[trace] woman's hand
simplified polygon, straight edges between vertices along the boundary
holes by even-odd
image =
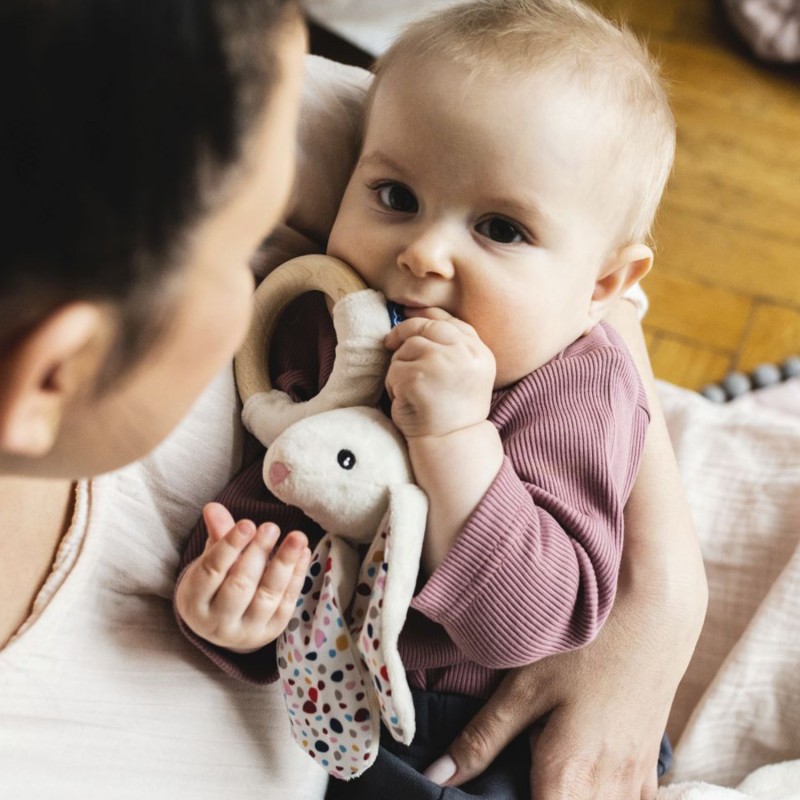
[[[492,698],[451,747],[449,754],[458,769],[447,784],[459,785],[483,771],[509,740],[539,720],[542,724],[531,731],[531,793],[538,800],[641,800],[655,798],[657,756],[671,702],[692,650],[697,624],[667,623],[661,603],[641,603],[635,594],[623,592],[615,609],[596,640],[585,648],[549,658],[510,673]]]

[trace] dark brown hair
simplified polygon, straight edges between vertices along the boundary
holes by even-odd
[[[148,316],[165,278],[180,267],[183,243],[194,222],[218,200],[228,170],[239,162],[248,131],[265,107],[271,89],[280,78],[274,52],[287,20],[300,15],[294,0],[4,0],[0,5],[0,101],[4,107],[0,130],[0,185],[6,198],[0,222],[0,343],[4,348],[61,303],[81,299],[118,303],[124,328],[113,360],[127,364],[143,349],[155,325]]]

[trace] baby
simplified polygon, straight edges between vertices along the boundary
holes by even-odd
[[[406,31],[379,62],[368,100],[362,148],[329,239],[328,252],[353,266],[369,285],[404,307],[406,318],[385,340],[393,356],[386,380],[392,419],[406,438],[416,478],[430,502],[420,581],[399,646],[415,697],[418,734],[410,749],[385,736],[377,763],[357,781],[331,783],[330,797],[439,797],[441,789],[418,772],[439,756],[501,679],[503,671],[590,642],[612,607],[622,546],[623,509],[634,481],[649,418],[644,392],[630,356],[617,334],[602,321],[609,307],[648,272],[653,258],[646,241],[674,157],[674,122],[656,67],[636,39],[575,0],[474,0],[423,20]],[[190,636],[231,674],[257,680],[275,679],[274,650],[268,646],[284,629],[309,559],[303,535],[293,531],[269,560],[280,528],[312,530],[308,521],[280,504],[261,487],[259,459],[220,498],[238,516],[270,520],[258,527],[211,503],[187,550],[175,602]],[[323,307],[311,299],[275,346],[275,385],[297,397],[315,393],[329,373],[335,340]],[[528,748],[511,749],[468,788],[477,796],[528,798]]]

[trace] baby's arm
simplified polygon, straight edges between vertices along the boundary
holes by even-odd
[[[298,531],[290,532],[273,554],[280,532],[278,526],[270,522],[257,526],[250,520],[234,521],[229,511],[219,503],[209,503],[202,509],[208,536],[203,552],[181,575],[175,592],[175,606],[184,623],[196,634],[210,643],[239,654],[255,652],[276,639],[285,628],[298,597],[310,559],[306,536]]]
[[[416,481],[429,497],[428,522],[422,557],[422,571],[429,575],[440,565],[452,547],[465,523],[499,472],[503,461],[503,449],[497,430],[488,420],[495,374],[494,357],[471,326],[439,309],[430,308],[420,311],[408,310],[409,319],[394,328],[385,341],[394,353],[386,379],[387,390],[392,401],[392,419],[407,441]]]
[[[433,514],[427,528],[428,551],[439,558],[428,560],[429,579],[414,601],[414,607],[444,627],[462,653],[490,668],[515,667],[592,640],[608,613],[613,600],[622,541],[622,514],[643,445],[647,421],[646,403],[635,368],[621,347],[603,344],[601,331],[587,347],[543,367],[499,401],[496,412],[508,455],[504,458],[499,431],[486,419],[488,404],[473,407],[477,369],[470,370],[469,352],[480,349],[469,326],[442,328],[448,315],[428,310],[392,337],[402,342],[392,362],[388,383],[393,399],[393,416],[407,434],[417,480],[428,494]],[[497,442],[500,466],[485,470],[487,449],[479,449],[488,440]],[[469,424],[471,414],[484,415],[481,422]]]
[[[305,570],[300,561],[307,558],[304,531],[314,544],[323,532],[298,509],[280,502],[265,487],[262,474],[264,448],[251,436],[246,438],[243,468],[217,498],[219,503],[209,505],[188,538],[180,563],[181,576],[176,592],[175,603],[179,626],[188,639],[225,672],[234,677],[256,683],[267,683],[277,678],[274,644],[252,653],[235,653],[231,648],[250,651],[266,638],[274,638],[273,632],[258,631],[250,640],[243,636],[243,625],[252,629],[249,597],[262,607],[263,587],[259,576],[263,574],[270,590],[277,587],[272,581],[276,574],[287,576],[289,564],[295,559],[294,573]],[[274,385],[295,400],[315,394],[327,379],[334,360],[336,340],[323,298],[310,294],[300,299],[294,313],[285,313],[273,335]],[[224,636],[219,636],[216,602],[227,610],[232,604],[231,595],[240,595]],[[274,567],[265,566],[277,530],[290,531],[283,546],[273,558]],[[186,584],[187,576],[193,574],[197,583],[207,583],[205,590]],[[256,531],[256,526],[247,520],[268,520],[271,524]],[[292,585],[283,595],[297,594]],[[187,597],[190,593],[192,607],[188,608]],[[303,544],[296,551],[292,544]]]
[[[642,392],[630,360],[619,349],[603,346],[582,354],[573,353],[540,369],[498,402],[492,418],[501,429],[507,454],[499,474],[466,523],[450,553],[414,599],[414,607],[442,626],[461,651],[491,669],[519,666],[561,651],[585,645],[597,635],[613,604],[622,546],[623,511],[643,445],[648,420]]]

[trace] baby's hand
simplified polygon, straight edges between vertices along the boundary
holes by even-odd
[[[181,617],[194,632],[211,643],[238,653],[254,652],[277,638],[286,627],[299,595],[311,556],[305,535],[297,531],[289,533],[276,552],[272,552],[280,532],[275,523],[264,523],[257,528],[252,521],[244,520],[235,523],[227,509],[219,503],[208,503],[202,511],[209,535],[204,551],[186,570],[176,590],[176,606]]]
[[[392,401],[392,420],[407,439],[423,436],[441,436],[484,421],[488,417],[496,371],[494,356],[470,325],[437,308],[408,310],[408,319],[395,327],[385,339],[386,347],[394,352],[386,379],[386,386]]]

